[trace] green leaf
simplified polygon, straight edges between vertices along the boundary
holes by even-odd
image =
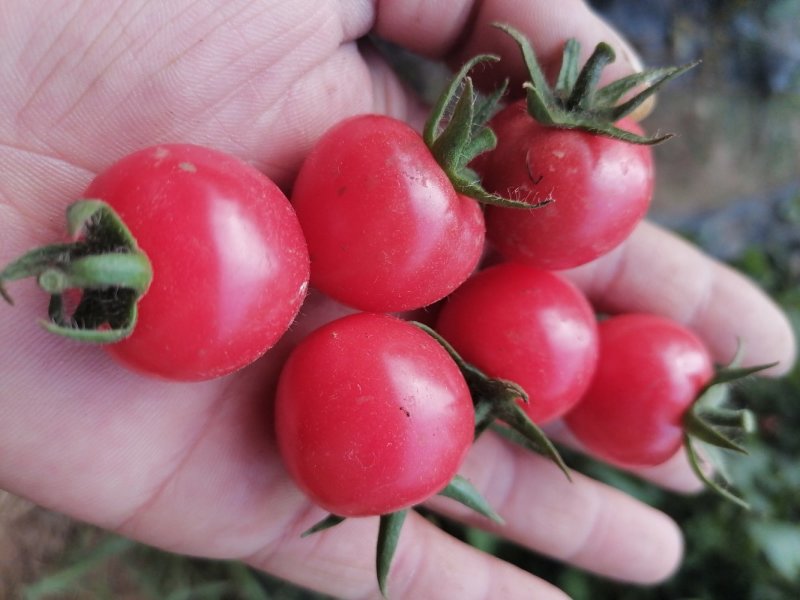
[[[569,470],[559,452],[541,429],[532,421],[521,407],[515,402],[506,402],[498,406],[494,413],[497,418],[505,422],[513,431],[504,436],[520,444],[529,449],[551,460],[564,474],[568,480],[572,480]],[[503,428],[495,429],[502,432]]]
[[[500,59],[497,55],[483,54],[477,56],[466,62],[451,80],[438,99],[427,120],[423,131],[423,139],[430,149],[440,134],[440,129],[444,126],[445,116],[449,107],[454,106],[460,97],[459,90],[463,84],[470,70],[482,62],[494,62]]]
[[[574,38],[569,38],[565,44],[561,67],[555,86],[555,91],[556,95],[566,97],[574,87],[578,77],[579,71],[579,65],[580,43]]]
[[[551,106],[555,104],[555,99],[546,79],[533,49],[527,38],[518,30],[506,24],[498,23],[492,23],[493,26],[503,31],[513,38],[519,47],[528,73],[529,81],[529,86],[534,89],[541,100],[544,106]]]
[[[530,42],[517,30],[507,25],[494,23],[496,27],[507,33],[518,45],[530,79],[524,83],[528,113],[543,126],[577,129],[631,143],[652,145],[673,137],[669,134],[648,137],[633,134],[615,126],[615,122],[631,112],[666,83],[685,72],[696,64],[650,70],[625,77],[599,89],[598,85],[604,68],[615,59],[614,50],[608,43],[600,42],[582,68],[578,71],[578,63],[580,47],[576,40],[569,40],[564,47],[561,66],[555,86],[551,89],[538,62]],[[625,102],[616,104],[628,91],[643,85],[648,86]]]
[[[23,600],[43,600],[56,594],[63,594],[85,575],[112,557],[121,555],[133,547],[135,543],[130,540],[119,536],[110,536],[75,563],[61,570],[51,574],[26,587],[23,593]]]
[[[464,533],[466,542],[472,546],[488,554],[492,554],[497,555],[502,544],[502,540],[497,536],[484,530],[474,527],[466,527]]]
[[[113,215],[117,214],[105,204],[102,200],[96,199],[84,199],[71,204],[67,209],[66,215],[67,225],[67,231],[70,238],[75,238],[84,233],[91,223],[102,219],[104,214]]]
[[[653,136],[643,136],[609,124],[596,123],[591,119],[580,119],[576,118],[571,125],[564,126],[580,129],[594,134],[601,135],[629,143],[643,145],[657,145],[675,136],[672,133],[662,134],[657,134]]]
[[[733,382],[750,376],[775,366],[779,363],[773,362],[766,364],[762,364],[750,367],[738,367],[734,368],[726,367],[717,370],[713,378],[706,387]]]
[[[37,277],[48,268],[64,264],[68,261],[75,247],[71,242],[64,244],[57,244],[36,248],[27,252],[4,267],[0,272],[0,295],[10,304],[14,303],[3,286],[3,282],[19,280],[30,277]]]
[[[574,86],[565,102],[565,106],[568,111],[581,108],[587,110],[591,108],[595,91],[604,67],[615,60],[615,54],[610,45],[602,42],[597,45],[592,54],[579,73]]]
[[[131,307],[132,315],[128,322],[125,326],[112,328],[100,329],[86,329],[78,327],[73,327],[46,320],[40,320],[39,323],[45,330],[51,333],[80,342],[95,344],[107,344],[114,343],[126,338],[132,333],[136,319],[136,315],[137,311],[135,306]]]
[[[346,517],[339,516],[334,514],[330,514],[313,525],[305,531],[301,533],[301,537],[306,537],[315,533],[328,529],[337,525],[344,521]]]
[[[646,86],[668,75],[676,70],[676,67],[664,67],[637,72],[616,80],[597,90],[595,96],[595,100],[598,106],[607,107],[613,107],[627,93],[637,87]]]
[[[488,128],[484,128],[474,133],[471,138],[466,141],[464,153],[468,160],[494,148],[497,143],[497,138],[494,132]],[[476,173],[464,165],[461,169],[462,176],[479,184],[479,178]]]
[[[236,561],[226,562],[228,574],[228,578],[235,584],[235,591],[241,596],[241,600],[270,600],[270,595],[259,580],[254,568],[242,562]]]
[[[563,126],[564,120],[563,111],[553,103],[548,102],[548,95],[543,93],[541,89],[527,82],[522,85],[526,93],[526,107],[529,114],[538,122],[546,126]]]
[[[689,409],[685,415],[683,421],[685,433],[706,443],[724,449],[746,454],[747,450],[738,444],[721,430],[709,417],[714,414],[720,415],[725,414],[728,418],[725,423],[726,427],[732,429],[746,429],[749,413],[745,411],[709,411],[703,412]]]
[[[469,167],[470,162],[477,156],[494,148],[496,144],[496,136],[485,124],[496,110],[499,101],[507,86],[507,81],[492,94],[479,100],[476,95],[472,81],[467,75],[478,63],[497,60],[495,55],[479,55],[464,64],[438,99],[424,128],[423,139],[457,191],[482,203],[529,210],[538,206],[492,194],[484,189],[477,174]]]
[[[51,296],[48,313],[51,320],[42,324],[50,332],[84,342],[99,343],[115,342],[129,336],[136,324],[138,299],[148,290],[153,275],[151,264],[115,211],[101,200],[80,200],[67,208],[67,228],[71,237],[80,238],[70,243],[49,245],[30,250],[0,270],[0,295],[11,304],[11,300],[2,282],[36,276],[40,288]],[[68,289],[79,289],[83,292],[74,313],[69,317],[65,315],[62,294]]]
[[[177,589],[167,596],[164,600],[218,600],[225,597],[226,594],[231,592],[231,587],[229,582],[225,581],[208,581],[193,585],[189,588]]]
[[[482,129],[494,115],[497,111],[500,101],[507,91],[509,83],[508,79],[505,79],[502,84],[489,95],[477,98],[474,113],[474,121],[473,125],[474,133]],[[485,129],[487,132],[492,130]]]
[[[484,189],[476,178],[468,176],[463,171],[460,173],[448,173],[454,188],[460,193],[470,197],[484,204],[523,210],[534,210],[550,204],[552,200],[547,200],[534,204],[508,198],[495,194],[489,192]]]
[[[94,252],[121,249],[133,252],[139,251],[138,243],[116,211],[107,203],[99,199],[82,199],[71,204],[67,209],[66,217],[67,221],[67,230],[70,237],[75,239],[83,232],[87,238],[91,238]]]
[[[691,436],[685,433],[684,438],[684,445],[689,459],[690,465],[697,476],[708,488],[727,500],[746,510],[750,509],[749,504],[733,489],[725,470],[723,461],[717,456],[716,460],[710,457],[715,456],[714,447],[710,446],[706,448],[709,463],[713,469],[711,473],[707,473],[702,460],[697,451]]]
[[[387,591],[387,581],[393,559],[399,539],[403,524],[409,509],[405,509],[380,516],[380,521],[376,557],[376,569],[379,588],[383,597],[388,598]]]
[[[488,502],[468,480],[457,474],[439,494],[452,499],[499,524],[504,524],[503,520],[493,509]]]
[[[473,130],[474,111],[473,113],[474,91],[471,80],[467,78],[464,83],[462,92],[458,98],[450,120],[445,128],[434,140],[430,149],[439,164],[447,169],[458,171],[473,157],[465,157],[464,151],[470,140]]]
[[[647,99],[655,94],[663,85],[697,65],[699,61],[682,66],[658,70],[655,72],[662,72],[666,71],[666,73],[641,92],[625,102],[609,109],[607,113],[597,113],[610,121],[616,121],[629,114],[639,106]]]
[[[800,527],[797,523],[782,521],[754,521],[749,524],[749,533],[759,546],[772,567],[786,579],[791,582],[796,582],[800,576]]]
[[[478,398],[477,402],[473,393],[473,401],[475,405],[475,421],[474,440],[476,440],[494,423],[495,419],[493,412],[493,407],[491,402],[481,402]]]

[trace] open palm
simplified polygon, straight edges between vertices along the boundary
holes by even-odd
[[[0,7],[0,264],[61,234],[63,212],[98,171],[132,150],[164,141],[205,144],[245,158],[287,188],[310,144],[330,125],[351,113],[382,112],[417,122],[421,108],[377,57],[363,53],[356,40],[371,30],[415,50],[443,58],[489,49],[511,52],[488,28],[489,21],[504,20],[532,34],[545,58],[569,35],[579,35],[588,46],[607,38],[625,52],[623,43],[579,1],[554,16],[544,2],[502,1],[441,3],[346,1],[72,1],[57,8],[43,0],[9,0]],[[43,505],[165,549],[204,556],[240,559],[292,581],[342,597],[377,596],[373,562],[377,520],[356,518],[313,538],[299,539],[298,534],[323,515],[291,483],[277,458],[270,424],[271,392],[284,352],[306,331],[343,310],[323,297],[312,296],[286,340],[256,364],[235,375],[200,384],[161,383],[120,369],[99,348],[79,346],[43,333],[34,321],[45,312],[46,298],[27,282],[13,285],[16,307],[0,309],[0,486]],[[601,484],[580,477],[570,486],[556,468],[485,435],[472,451],[463,471],[506,519],[503,536],[596,572],[631,581],[652,582],[669,575],[681,556],[680,534],[670,519]],[[605,259],[568,274],[597,301],[612,309],[645,309],[675,316],[699,330],[720,358],[726,358],[738,335],[748,341],[749,361],[781,360],[783,370],[792,364],[795,346],[784,318],[758,291],[736,275],[650,225],[643,225],[628,244]],[[408,518],[389,583],[395,597],[563,598],[562,593],[532,576],[449,538],[421,518]],[[681,459],[644,475],[678,489],[696,488]],[[436,509],[470,520],[459,507],[437,500]],[[678,268],[694,277],[666,278]]]

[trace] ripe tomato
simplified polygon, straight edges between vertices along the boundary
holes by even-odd
[[[648,147],[577,130],[542,126],[528,115],[524,101],[519,101],[502,110],[490,123],[499,140],[495,150],[480,157],[475,166],[482,173],[484,187],[490,192],[531,203],[552,202],[548,205],[528,211],[488,206],[486,214],[487,238],[506,258],[553,270],[571,268],[590,261],[608,252],[624,240],[646,213],[652,196],[654,181],[652,150]],[[635,122],[626,118],[616,124],[621,128],[638,133],[642,131]]]
[[[203,380],[232,372],[255,360],[276,342],[291,324],[306,294],[308,278],[308,256],[301,229],[286,197],[268,178],[239,159],[207,148],[177,143],[144,149],[125,157],[97,176],[86,189],[86,197],[102,199],[116,210],[151,261],[154,280],[138,306],[138,321],[131,336],[106,348],[121,363],[142,372],[176,380]]]
[[[483,215],[476,201],[457,193],[419,134],[401,121],[378,115],[361,115],[342,121],[323,135],[302,165],[291,198],[307,240],[311,261],[311,284],[341,302],[366,311],[392,312],[419,308],[441,299],[466,279],[475,267],[481,255],[485,237]]]
[[[598,456],[613,463],[630,466],[657,465],[671,457],[683,443],[683,417],[701,390],[714,376],[713,360],[703,342],[691,331],[679,324],[659,316],[644,314],[625,314],[602,321],[599,326],[600,352],[597,370],[589,389],[582,400],[565,418],[567,425],[581,443]]]
[[[357,312],[316,329],[293,350],[281,374],[276,394],[275,421],[278,445],[287,469],[300,488],[325,509],[341,517],[386,514],[418,503],[443,489],[456,474],[473,439],[474,413],[468,387],[456,364],[438,342],[416,326],[391,316]]]
[[[576,287],[556,274],[517,263],[505,263],[487,268],[472,277],[447,299],[438,316],[435,328],[456,350],[464,359],[492,377],[510,380],[521,386],[530,396],[530,402],[522,405],[533,422],[542,424],[561,416],[576,403],[589,385],[597,358],[597,336],[595,315],[588,301]]]

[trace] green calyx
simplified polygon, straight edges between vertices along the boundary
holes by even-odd
[[[581,69],[578,65],[581,44],[575,39],[568,40],[565,45],[559,74],[553,88],[548,84],[530,43],[521,32],[508,25],[497,23],[493,25],[511,36],[520,48],[530,79],[524,84],[528,112],[537,121],[545,126],[572,129],[578,129],[632,143],[652,145],[670,138],[672,133],[647,137],[632,133],[615,126],[617,121],[629,114],[665,84],[697,65],[699,61],[680,66],[650,69],[624,77],[600,88],[598,86],[602,70],[615,59],[615,53],[609,44],[600,43]],[[644,88],[628,99],[622,99],[636,88]]]
[[[492,378],[462,358],[452,345],[434,330],[422,323],[414,322],[415,325],[433,337],[450,355],[459,368],[466,381],[471,393],[475,410],[475,440],[489,427],[503,436],[549,459],[571,480],[570,472],[559,452],[540,427],[531,420],[520,405],[520,401],[526,403],[530,402],[529,394],[515,383],[504,379]]]
[[[487,124],[495,112],[507,86],[507,81],[492,94],[484,98],[477,95],[468,73],[479,64],[500,60],[496,55],[484,54],[473,58],[463,65],[440,96],[432,110],[423,132],[423,139],[457,191],[482,203],[512,208],[532,209],[541,206],[499,196],[484,189],[476,172],[468,164],[480,154],[491,150],[496,146],[497,138]]]
[[[45,246],[31,250],[9,264],[0,271],[0,295],[10,304],[14,303],[3,286],[5,282],[36,276],[40,287],[51,296],[48,312],[49,320],[42,321],[42,325],[49,331],[69,338],[92,343],[109,343],[118,341],[130,335],[136,323],[138,299],[148,290],[152,277],[152,268],[146,256],[138,247],[136,241],[114,210],[101,200],[87,199],[72,204],[67,211],[67,230],[72,242]],[[82,294],[72,314],[67,314],[64,297],[67,290],[81,290]]]
[[[684,444],[692,469],[708,488],[745,509],[749,509],[749,505],[735,490],[725,469],[724,451],[747,454],[746,450],[741,444],[741,439],[755,431],[756,425],[752,412],[746,409],[725,406],[729,384],[774,366],[775,363],[743,368],[735,366],[736,358],[731,365],[718,369],[714,377],[702,390],[697,399],[686,413],[683,420],[684,434]],[[706,455],[702,458],[697,448],[698,443],[703,445]]]
[[[397,547],[403,524],[408,512],[408,508],[379,516],[379,528],[376,549],[376,571],[379,589],[384,598],[388,598],[387,589],[387,582],[393,558]],[[330,514],[302,533],[301,538],[333,527],[343,522],[347,518],[334,514]]]
[[[388,591],[387,581],[403,525],[409,508],[399,510],[379,516],[379,529],[376,547],[376,572],[379,589],[384,597],[388,598]],[[457,474],[438,495],[452,499],[460,503],[481,515],[499,524],[504,524],[502,520],[483,497],[468,480]],[[329,514],[303,532],[300,537],[305,537],[331,528],[345,521],[346,517],[333,514]]]

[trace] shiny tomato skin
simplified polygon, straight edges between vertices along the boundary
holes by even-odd
[[[325,133],[304,161],[294,186],[291,198],[307,240],[311,259],[311,284],[339,301],[363,311],[393,312],[419,308],[441,299],[466,279],[476,266],[484,247],[485,229],[482,211],[474,200],[458,194],[418,133],[406,124],[390,117],[367,114],[344,120]]]
[[[107,347],[108,352],[121,363],[137,371],[167,379],[185,381],[205,380],[230,373],[254,361],[279,339],[297,314],[308,287],[309,261],[302,232],[287,198],[274,183],[254,168],[235,157],[208,148],[185,144],[168,144],[144,149],[124,157],[96,177],[90,184],[84,196],[104,200],[117,211],[152,264],[153,278],[149,289],[138,304],[138,321],[131,336]]]
[[[516,102],[500,112],[490,123],[498,137],[497,147],[477,163],[487,189],[500,195],[535,203],[552,200],[547,206],[527,211],[490,206],[486,213],[487,238],[507,258],[542,268],[556,270],[579,266],[608,252],[624,241],[647,212],[653,192],[654,172],[651,148],[572,129],[562,129],[542,126],[528,115],[523,102]],[[617,126],[641,134],[641,128],[633,120],[623,119]]]
[[[599,326],[600,355],[594,379],[583,399],[565,418],[568,427],[579,441],[590,451],[611,463],[626,466],[649,466],[661,464],[677,452],[683,441],[682,419],[686,411],[714,374],[713,362],[705,345],[692,331],[677,323],[656,315],[634,313],[615,316],[601,322]]]
[[[464,358],[490,376],[510,380],[520,385],[530,395],[530,402],[522,406],[534,422],[542,424],[560,417],[579,401],[591,381],[597,358],[597,332],[595,315],[591,306],[580,290],[557,274],[518,263],[502,263],[478,272],[447,299],[439,312],[435,328]]]
[[[293,350],[281,373],[276,395],[275,422],[278,446],[287,469],[299,487],[320,506],[339,516],[361,516],[385,514],[422,502],[445,487],[458,470],[473,439],[474,411],[468,387],[454,361],[432,337],[409,323],[388,315],[356,312],[316,329]]]

